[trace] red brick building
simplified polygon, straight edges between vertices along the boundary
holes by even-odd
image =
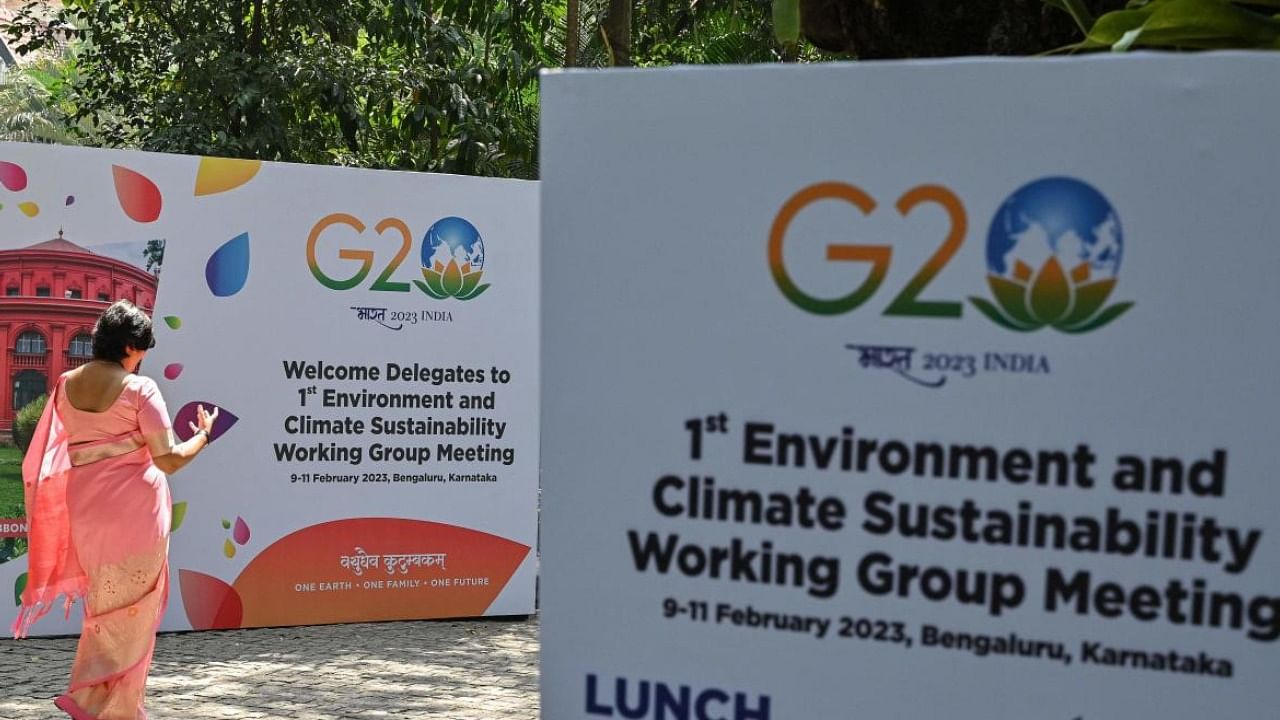
[[[149,313],[154,304],[158,278],[147,271],[123,261],[96,254],[63,238],[61,231],[55,239],[14,250],[0,250],[0,376],[5,382],[0,388],[0,432],[9,433],[17,410],[49,390],[52,381],[65,371],[87,362],[92,357],[91,332],[97,316],[113,301],[127,298]]]

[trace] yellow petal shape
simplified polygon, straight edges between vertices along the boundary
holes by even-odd
[[[1051,256],[1043,265],[1028,292],[1028,305],[1033,316],[1042,323],[1051,324],[1063,317],[1070,308],[1073,292],[1068,280],[1056,258]]]
[[[29,217],[36,217],[39,213],[39,208],[37,204],[33,202],[21,202],[18,206],[22,213]]]
[[[203,157],[200,162],[195,185],[194,196],[211,195],[229,191],[245,184],[255,177],[261,168],[261,161],[223,158]]]
[[[223,551],[224,555],[228,558],[232,558],[235,556],[236,550],[234,545],[229,538],[224,541]]]

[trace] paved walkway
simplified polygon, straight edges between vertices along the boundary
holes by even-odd
[[[304,720],[399,718],[443,720],[535,720],[540,717],[538,690],[538,625],[536,619],[441,622],[410,622],[161,635],[158,642],[147,705],[152,720],[257,719]],[[75,647],[75,638],[0,640],[0,718],[7,720],[50,720],[64,716],[53,707],[50,699],[64,689]]]

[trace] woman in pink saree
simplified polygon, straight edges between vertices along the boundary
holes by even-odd
[[[73,601],[84,600],[84,620],[68,692],[55,699],[55,705],[75,720],[145,720],[144,694],[157,631],[168,597],[168,538],[172,512],[166,474],[180,469],[207,445],[217,412],[200,411],[190,440],[179,444],[174,441],[166,406],[154,381],[134,374],[154,340],[150,318],[133,305],[123,300],[106,309],[93,330],[94,360],[60,377],[46,405],[23,463],[29,546],[28,584],[22,595],[22,610],[13,628],[15,637],[25,637],[32,624],[49,612],[61,594],[68,614]]]

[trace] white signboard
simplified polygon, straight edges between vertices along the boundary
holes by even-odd
[[[1270,199],[1280,157],[1280,56],[1228,54],[1051,60],[996,60],[558,74],[544,78],[544,438],[543,713],[552,718],[859,718],[1263,718],[1280,706],[1280,565],[1275,308],[1280,307],[1280,205]]]
[[[98,312],[121,296],[153,309],[158,346],[145,358],[143,372],[157,379],[182,438],[198,403],[222,409],[211,447],[170,481],[174,503],[168,629],[268,626],[393,619],[527,614],[534,611],[538,433],[538,216],[536,183],[10,144],[0,146],[0,339],[5,340],[6,405],[13,410],[48,388],[59,373],[86,361],[85,339]],[[22,583],[24,540],[14,531],[0,575],[0,588]],[[36,631],[77,631],[75,614],[68,624],[50,616]],[[0,463],[0,502],[17,468]],[[5,506],[0,516],[21,519],[21,509]]]

